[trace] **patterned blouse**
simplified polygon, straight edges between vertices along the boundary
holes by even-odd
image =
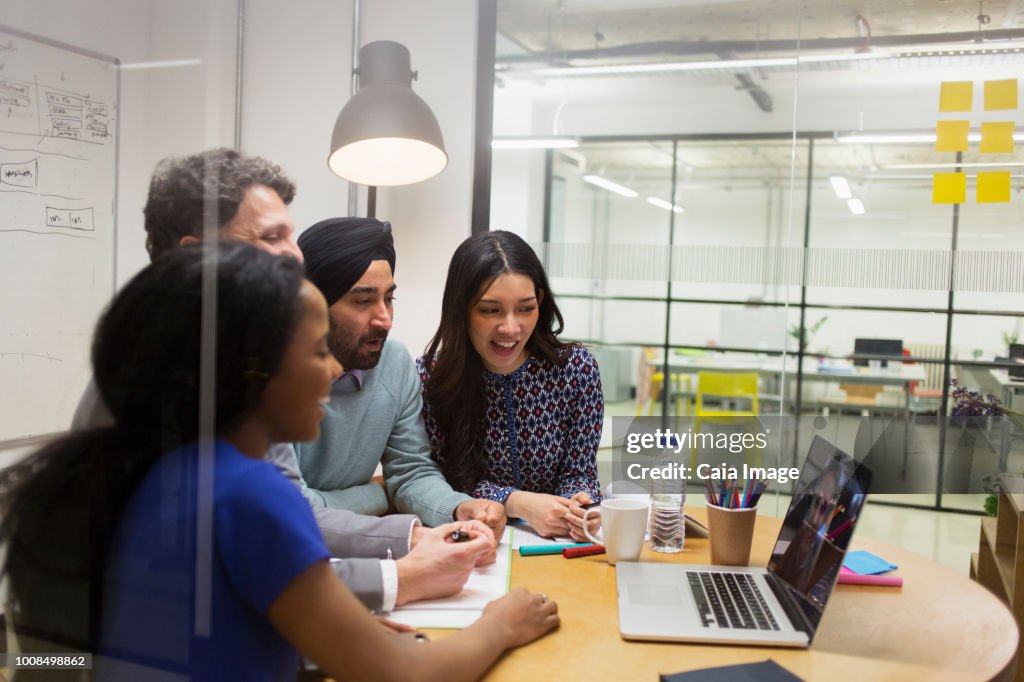
[[[598,366],[591,352],[582,346],[574,346],[566,364],[561,366],[531,357],[511,375],[498,375],[485,370],[487,399],[485,446],[490,475],[476,485],[470,495],[503,503],[512,492],[519,490],[557,495],[568,498],[580,491],[586,491],[595,502],[602,499],[597,473],[596,457],[603,426],[604,402]],[[442,438],[428,404],[424,401],[423,414],[427,433],[435,456]],[[421,356],[416,362],[422,385],[427,378]]]

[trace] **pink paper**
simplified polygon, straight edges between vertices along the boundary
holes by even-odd
[[[845,567],[841,567],[837,583],[845,584],[901,587],[903,583],[902,577],[891,575],[861,575],[849,570]]]

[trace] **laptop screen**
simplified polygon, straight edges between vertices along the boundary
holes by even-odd
[[[849,543],[866,498],[871,478],[870,470],[822,438],[814,437],[767,569],[783,582],[811,625],[810,636],[814,634],[827,601],[833,589]]]
[[[854,354],[859,355],[882,356],[891,356],[895,358],[901,358],[903,347],[902,340],[898,339],[878,339],[856,338],[854,342]],[[868,359],[855,358],[853,363],[858,366],[866,366],[870,363]],[[881,366],[887,366],[887,360],[881,360]]]
[[[1024,344],[1010,344],[1009,349],[1009,362],[1016,366],[1010,368],[1008,373],[1010,378],[1017,379],[1024,379]]]

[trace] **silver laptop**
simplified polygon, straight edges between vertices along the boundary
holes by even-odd
[[[626,639],[720,643],[793,647],[810,646],[835,582],[867,494],[872,472],[821,437],[814,438],[767,568],[632,562],[621,562],[616,566],[620,633]]]

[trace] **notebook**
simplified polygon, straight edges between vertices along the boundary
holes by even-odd
[[[616,566],[620,632],[624,639],[706,642],[794,647],[809,647],[837,579],[848,546],[867,495],[871,477],[870,469],[819,436],[813,441],[767,567],[733,567],[634,562],[621,562]]]

